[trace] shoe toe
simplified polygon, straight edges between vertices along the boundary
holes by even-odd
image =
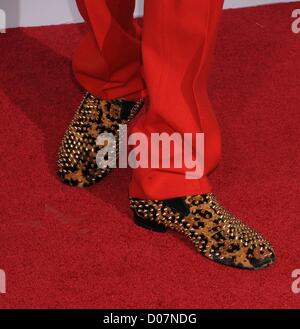
[[[254,251],[243,251],[238,254],[234,254],[234,253],[230,256],[225,257],[220,255],[221,256],[214,256],[209,258],[215,261],[224,265],[233,267],[241,269],[255,270],[262,269],[270,265],[275,262],[275,254],[273,248],[269,247],[262,251],[257,246],[258,251],[254,249]]]
[[[261,269],[266,267],[270,265],[275,262],[275,258],[276,259],[274,250],[272,248],[268,248],[267,251],[263,257],[259,258],[255,257],[251,258],[251,264],[255,270],[260,269]]]

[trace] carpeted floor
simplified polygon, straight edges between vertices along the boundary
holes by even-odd
[[[223,161],[212,178],[217,195],[229,209],[266,235],[273,243],[277,253],[277,263],[269,269],[255,272],[240,271],[215,264],[198,255],[190,244],[174,233],[162,235],[145,231],[132,223],[127,200],[127,187],[130,177],[130,170],[117,170],[101,184],[86,190],[75,189],[62,185],[56,176],[56,153],[63,133],[82,97],[82,92],[72,77],[70,66],[72,54],[84,31],[81,25],[74,25],[8,30],[7,34],[0,36],[0,108],[1,112],[0,203],[0,268],[5,270],[7,278],[7,293],[0,296],[0,307],[5,308],[263,308],[277,308],[300,307],[300,295],[291,293],[292,270],[300,267],[299,183],[300,173],[299,163],[300,49],[300,36],[291,32],[291,10],[300,7],[300,3],[225,11],[221,27],[210,84],[210,93],[222,128],[223,138]]]

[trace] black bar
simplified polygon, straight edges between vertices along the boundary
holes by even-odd
[[[291,318],[294,322],[296,317],[300,317],[300,310],[191,310],[184,309],[144,310],[109,310],[73,310],[0,310],[0,328],[11,328],[15,326],[22,326],[19,328],[42,328],[46,327],[61,328],[79,327],[84,328],[138,328],[142,327],[151,328],[163,328],[169,326],[172,328],[202,328],[204,323],[216,325],[233,324],[240,327],[245,323],[258,323],[263,318],[274,321],[275,319],[278,325],[282,320],[282,324],[287,325],[287,318]]]

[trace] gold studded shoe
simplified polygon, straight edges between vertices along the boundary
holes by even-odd
[[[135,102],[120,99],[109,101],[102,100],[88,93],[87,93],[84,98],[63,138],[58,157],[58,173],[62,181],[67,184],[72,186],[85,187],[92,185],[99,181],[111,171],[111,168],[98,168],[96,161],[96,156],[101,147],[96,144],[97,137],[103,132],[112,133],[116,138],[118,148],[119,125],[128,123],[143,106],[144,102],[143,99]]]
[[[266,267],[275,261],[275,255],[272,246],[258,233],[240,221],[220,205],[213,194],[207,194],[191,196],[166,200],[145,200],[130,198],[130,205],[133,210],[135,223],[140,226],[160,232],[164,232],[169,228],[185,235],[194,245],[199,252],[206,257],[219,263],[230,266],[243,269],[260,269]]]

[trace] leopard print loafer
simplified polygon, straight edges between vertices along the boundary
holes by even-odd
[[[97,137],[103,133],[112,133],[116,138],[118,148],[119,125],[128,123],[137,113],[142,108],[144,103],[144,99],[134,102],[120,99],[109,101],[102,100],[87,92],[84,98],[63,138],[58,157],[58,174],[63,182],[72,186],[83,187],[87,187],[92,185],[99,181],[111,171],[111,168],[98,168],[96,161],[96,156],[101,147],[96,144]]]
[[[167,229],[172,229],[185,235],[194,245],[197,250],[203,255],[211,260],[215,261],[222,264],[238,268],[251,270],[264,268],[274,262],[275,256],[272,246],[257,232],[241,222],[228,211],[219,204],[215,196],[211,193],[207,194],[191,196],[166,200],[145,200],[130,198],[130,205],[133,210],[135,223],[145,228],[160,232],[166,232]]]

